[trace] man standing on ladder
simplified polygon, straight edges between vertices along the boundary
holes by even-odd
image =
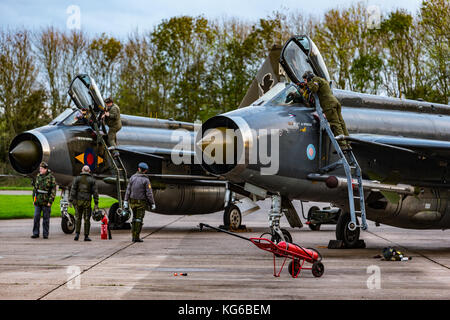
[[[321,106],[328,122],[335,137],[343,135],[345,136],[349,136],[346,126],[341,113],[341,106],[338,100],[333,94],[329,84],[327,80],[314,75],[311,71],[306,71],[302,76],[309,90],[313,93],[317,93]],[[344,140],[339,140],[338,142],[341,150],[345,152],[351,150],[350,144]]]
[[[116,136],[118,131],[122,128],[122,123],[120,117],[120,110],[118,106],[113,102],[112,98],[108,98],[105,100],[106,108],[106,112],[102,116],[105,120],[106,125],[109,127],[107,137],[108,135],[108,142],[110,147],[117,147],[117,140]],[[115,149],[112,156],[116,157],[120,155]]]

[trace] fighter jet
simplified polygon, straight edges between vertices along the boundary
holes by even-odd
[[[360,229],[367,229],[366,218],[375,222],[402,228],[417,229],[446,229],[450,227],[450,191],[449,187],[450,135],[450,107],[446,105],[365,94],[342,90],[332,89],[342,106],[342,114],[351,136],[332,137],[328,134],[326,120],[321,112],[316,111],[301,92],[300,82],[306,70],[330,81],[328,71],[318,48],[307,35],[292,37],[279,51],[279,59],[270,59],[259,73],[252,88],[248,92],[245,101],[247,106],[211,118],[204,123],[196,138],[196,153],[206,171],[226,179],[229,187],[235,191],[244,190],[252,197],[261,199],[271,197],[272,207],[269,213],[269,226],[272,240],[289,239],[290,233],[280,228],[280,218],[283,213],[292,218],[293,200],[297,199],[311,201],[330,202],[339,208],[336,229],[336,238],[347,248],[360,246]],[[347,140],[352,144],[354,161],[337,147],[337,139]],[[317,216],[315,222],[319,224],[323,217]],[[313,102],[320,104],[316,96]]]
[[[109,221],[112,229],[124,227],[129,216],[124,214],[121,201],[126,185],[127,178],[136,172],[138,163],[145,162],[150,166],[149,174],[156,203],[156,213],[174,215],[197,214],[205,214],[224,210],[224,224],[236,228],[240,227],[243,211],[255,211],[255,206],[241,197],[232,197],[227,190],[225,180],[207,174],[201,166],[193,161],[177,162],[179,158],[194,159],[193,145],[195,133],[200,127],[192,123],[126,115],[121,115],[122,128],[117,135],[119,158],[113,159],[104,138],[107,128],[102,124],[101,115],[105,107],[103,100],[94,80],[89,75],[77,75],[70,85],[68,92],[76,107],[67,109],[47,125],[20,134],[13,139],[9,148],[9,159],[12,166],[18,173],[32,178],[36,176],[39,164],[43,161],[47,162],[55,177],[61,191],[62,199],[60,204],[62,217],[61,227],[65,233],[72,233],[74,229],[74,217],[68,213],[68,197],[73,178],[81,172],[82,166],[88,165],[97,181],[99,193],[111,196],[119,200],[109,210]],[[87,112],[84,116],[82,110]]]

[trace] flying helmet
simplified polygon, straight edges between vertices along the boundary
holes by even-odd
[[[306,78],[309,82],[313,77],[314,79],[315,74],[310,71],[307,71],[303,74],[302,78],[304,79]]]
[[[98,210],[93,212],[92,216],[93,220],[99,222],[97,221],[101,221],[104,215],[106,215],[106,210],[102,209],[100,209]]]

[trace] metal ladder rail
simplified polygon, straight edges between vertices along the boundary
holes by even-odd
[[[348,152],[351,163],[355,169],[359,193],[359,197],[355,197],[353,191],[353,180],[350,165],[336,140],[327,120],[324,116],[317,94],[314,94],[315,104],[317,113],[320,120],[320,145],[319,149],[320,151],[319,164],[321,163],[322,137],[323,137],[322,132],[326,131],[340,159],[335,163],[319,169],[319,171],[331,171],[342,165],[346,174],[349,204],[350,214],[352,223],[348,226],[352,232],[356,227],[360,227],[365,231],[367,228],[366,215],[365,211],[364,192],[362,183],[361,170],[357,161],[352,151]],[[361,213],[362,225],[357,225],[356,220],[356,212]],[[359,199],[360,211],[355,210],[355,199]]]
[[[362,222],[361,227],[363,230],[367,230],[368,228],[366,217],[364,193],[362,179],[362,173],[359,165],[356,158],[351,150],[348,154],[350,159],[350,165],[353,165],[355,169],[355,173],[358,186],[359,196],[354,196],[354,200],[359,199],[359,202],[361,217]]]
[[[120,164],[122,168],[119,168],[116,163],[108,148],[98,127],[97,123],[94,123],[94,129],[97,135],[97,143],[100,142],[105,150],[106,153],[109,160],[112,164],[115,172],[116,172],[116,185],[119,208],[123,208],[123,203],[122,198],[121,191],[120,171],[122,171],[124,175],[125,186],[127,182],[125,167],[124,169],[123,163],[120,158],[121,157],[118,157],[119,161],[119,165]]]

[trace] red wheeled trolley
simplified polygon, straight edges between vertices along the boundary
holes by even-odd
[[[274,243],[268,239],[264,238],[249,238],[249,240],[259,248],[265,251],[271,252],[273,254],[274,270],[274,276],[279,277],[288,259],[292,259],[288,266],[288,272],[293,278],[297,278],[302,270],[311,270],[314,277],[321,277],[324,272],[324,267],[321,261],[322,258],[320,254],[317,250],[310,248],[306,249],[295,244],[282,241],[277,244]],[[275,257],[284,257],[284,260],[277,274],[277,270]],[[310,267],[305,267],[305,261],[313,265]]]
[[[321,262],[322,258],[320,254],[317,250],[310,248],[304,248],[295,244],[283,241],[276,244],[270,240],[265,238],[248,238],[217,228],[210,226],[206,224],[200,223],[200,229],[206,227],[232,235],[251,242],[259,248],[265,251],[271,252],[273,255],[274,271],[274,277],[279,277],[288,259],[292,259],[288,266],[288,272],[293,278],[297,278],[302,270],[311,270],[314,277],[321,277],[324,272],[324,266]],[[277,273],[276,261],[275,257],[284,257],[284,260]],[[313,265],[310,267],[306,267],[303,265],[307,262]]]

